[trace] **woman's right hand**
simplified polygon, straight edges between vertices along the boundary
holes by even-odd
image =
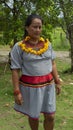
[[[20,87],[19,80],[20,70],[18,69],[12,69],[12,80],[14,88],[13,90],[14,92],[13,91],[14,95],[15,102],[19,105],[21,105],[23,102],[22,94],[20,90],[20,89],[19,85]]]
[[[15,101],[18,105],[22,105],[23,101],[22,94],[20,92],[18,95],[14,95]]]

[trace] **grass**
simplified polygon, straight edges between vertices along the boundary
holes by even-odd
[[[58,28],[53,29],[52,36],[52,45],[55,50],[59,50],[59,51],[61,50],[64,51],[62,50],[67,51],[70,49],[70,45],[68,39],[67,40],[66,35],[62,29],[57,27]]]
[[[4,73],[5,64],[0,64],[0,130],[30,130],[28,123],[27,117],[14,111],[13,107],[14,105],[13,89],[11,79],[11,72],[9,68],[9,66],[7,66],[6,70]],[[63,79],[62,90],[61,94],[58,96],[57,97],[57,106],[55,122],[55,126],[54,130],[72,130],[73,128],[73,88],[72,90],[73,84],[70,83],[73,83],[73,74],[69,73],[65,73],[66,70],[70,68],[70,63],[63,60],[58,59],[56,60],[57,64],[57,67],[61,78]],[[41,113],[40,118],[40,122],[39,129],[42,130],[43,130],[43,116]]]
[[[59,96],[57,96],[57,105],[56,120],[56,124],[55,126],[56,130],[72,130],[73,128],[73,122],[72,124],[73,116],[73,99],[72,101],[73,97],[73,88],[72,90],[73,84],[73,74],[69,73],[65,73],[67,69],[68,71],[70,68],[70,63],[66,62],[67,61],[57,60],[57,67],[60,75],[63,80],[62,89],[61,95]]]

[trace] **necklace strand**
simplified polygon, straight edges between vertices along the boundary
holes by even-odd
[[[35,54],[36,55],[40,55],[46,51],[47,51],[49,46],[49,42],[47,38],[46,40],[42,37],[39,38],[39,42],[43,42],[44,43],[44,47],[39,49],[35,49],[31,47],[29,47],[24,43],[30,40],[31,39],[28,35],[24,40],[24,42],[22,41],[21,43],[20,41],[18,45],[21,47],[22,50],[28,53]]]

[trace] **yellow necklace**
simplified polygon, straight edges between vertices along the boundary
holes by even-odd
[[[21,47],[22,50],[28,53],[35,54],[36,55],[40,55],[46,51],[48,50],[49,44],[49,40],[47,38],[46,40],[42,37],[40,37],[39,40],[39,42],[44,42],[44,47],[39,49],[40,50],[34,50],[34,49],[30,47],[27,47],[27,46],[25,43],[21,42],[20,41],[18,45]],[[25,42],[30,40],[31,39],[28,35],[24,40]]]

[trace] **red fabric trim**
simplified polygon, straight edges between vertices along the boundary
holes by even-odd
[[[48,81],[50,81],[54,78],[53,77],[51,73],[50,74],[42,76],[31,76],[23,75],[20,77],[20,81],[24,82],[25,83],[36,84],[40,83],[44,83]]]
[[[19,84],[24,85],[22,86],[26,87],[39,88],[44,87],[50,85],[55,81],[53,80],[49,81],[45,82],[47,83],[42,83],[38,84],[40,83],[36,84],[25,83],[21,81],[19,81]]]
[[[23,114],[33,119],[34,120],[39,120],[39,117],[35,118],[37,117],[32,117],[29,115],[16,109],[14,108],[15,111]],[[40,112],[40,114],[48,114],[52,115],[55,114],[55,111],[53,112],[48,113],[50,112]]]
[[[55,114],[56,111],[52,112],[42,112],[40,113],[46,114],[50,114],[51,115]]]
[[[37,117],[32,117],[25,113],[18,110],[14,108],[15,111],[23,114],[33,119],[34,120],[39,120],[39,117],[35,118]]]

